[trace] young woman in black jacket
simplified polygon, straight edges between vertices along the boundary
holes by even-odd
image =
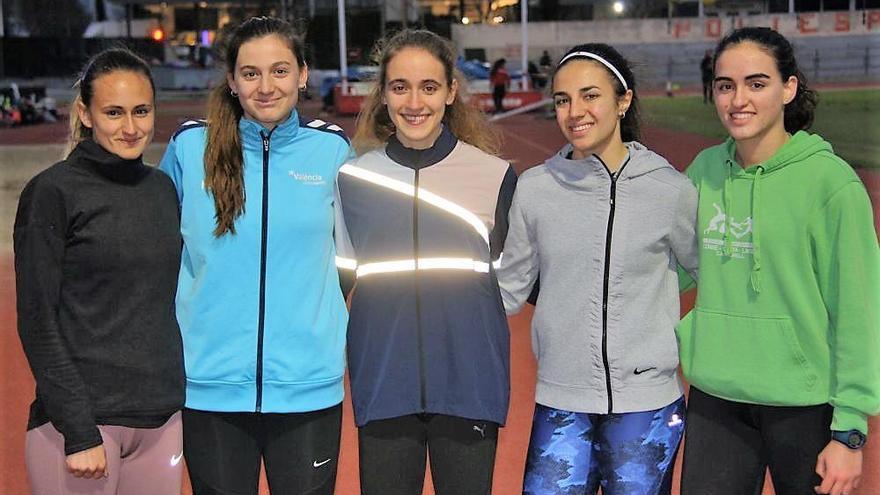
[[[36,398],[30,410],[25,456],[32,494],[179,494],[183,467],[180,411],[184,400],[184,374],[181,339],[173,307],[181,249],[176,193],[168,176],[142,163],[142,153],[153,137],[155,106],[154,84],[147,63],[127,50],[111,49],[96,55],[85,67],[71,109],[70,151],[66,159],[33,177],[22,193],[15,222],[14,241],[19,334],[36,383]]]

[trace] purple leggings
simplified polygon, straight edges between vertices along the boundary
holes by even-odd
[[[178,411],[160,428],[136,428],[117,426],[98,426],[103,439],[107,463],[108,477],[96,479],[76,478],[67,471],[63,437],[50,422],[27,432],[25,455],[32,495],[71,495],[76,494],[99,495],[179,495],[181,490],[183,464],[182,459],[182,435],[181,416]]]

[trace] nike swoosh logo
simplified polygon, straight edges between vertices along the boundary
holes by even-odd
[[[183,452],[180,452],[182,453],[176,455],[172,455],[170,462],[171,466],[177,466],[180,462],[183,456]]]
[[[316,468],[317,468],[324,465],[331,461],[331,458],[329,458],[325,460],[320,462],[316,461],[313,461],[313,467]]]
[[[658,369],[655,367],[648,367],[650,368],[641,369],[635,368],[633,372],[635,375],[639,375],[648,371]]]

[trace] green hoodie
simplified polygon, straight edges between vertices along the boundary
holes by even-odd
[[[880,413],[880,254],[870,201],[860,179],[820,136],[798,132],[766,162],[743,169],[735,160],[735,145],[732,139],[700,153],[686,172],[699,190],[697,233],[700,247],[699,288],[695,307],[677,328],[682,369],[688,381],[705,392],[732,401],[769,405],[796,406],[829,403],[834,407],[832,430],[858,429],[867,434],[867,416]]]

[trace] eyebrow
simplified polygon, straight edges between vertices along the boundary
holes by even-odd
[[[418,84],[426,84],[431,83],[439,85],[443,85],[440,82],[432,79],[425,79],[420,81],[419,80]],[[385,84],[390,84],[400,82],[404,83],[408,83],[410,82],[405,79],[401,78],[397,78],[397,79],[390,80]]]
[[[744,80],[759,79],[768,79],[772,78],[768,75],[763,73],[754,73],[756,74],[751,74],[745,77]],[[713,80],[717,82],[720,81],[733,81],[733,78],[721,76],[717,77]]]
[[[598,86],[592,85],[588,86],[586,86],[579,89],[578,91],[579,93],[583,93],[594,89],[599,89]],[[553,92],[553,96],[568,96],[568,93],[564,91]]]
[[[273,67],[284,64],[286,65],[290,65],[293,63],[290,61],[285,61],[281,60],[283,61],[278,61],[271,64],[270,67]],[[240,67],[240,70],[250,69],[255,70],[259,70],[259,68],[253,65],[244,65]]]

